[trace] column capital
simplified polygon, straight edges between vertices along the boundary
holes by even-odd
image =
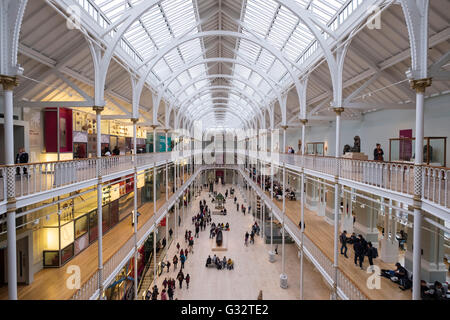
[[[425,79],[410,80],[410,84],[411,88],[412,89],[416,91],[416,93],[424,93],[426,88],[432,85],[432,78],[423,78]]]
[[[340,116],[344,111],[345,109],[343,107],[339,107],[338,109],[338,107],[334,107],[333,110],[336,114]]]
[[[132,123],[133,121],[133,124],[136,124],[139,120],[139,118],[132,118],[130,119]]]
[[[92,107],[95,112],[98,113],[102,113],[100,112],[104,111],[104,106],[94,106]]]
[[[149,126],[154,130],[159,126],[157,124],[153,124]]]
[[[20,84],[18,80],[17,77],[10,76],[0,75],[0,82],[3,87],[3,90],[7,91],[11,91]]]
[[[286,130],[288,127],[288,125],[281,125],[280,127],[284,130]]]
[[[163,131],[166,133],[168,133],[170,130],[170,128],[165,128]]]
[[[300,122],[304,125],[306,125],[308,123],[308,119],[300,119]]]

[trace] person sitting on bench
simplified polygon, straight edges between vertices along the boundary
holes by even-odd
[[[229,258],[227,262],[227,269],[230,270],[234,269],[234,264],[231,258]]]

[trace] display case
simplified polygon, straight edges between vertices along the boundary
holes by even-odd
[[[423,144],[423,163],[428,165],[435,166],[446,167],[446,147],[447,137],[425,137]],[[415,158],[415,138],[391,138],[389,141],[389,161],[400,162],[413,163]]]
[[[312,155],[323,156],[324,154],[324,142],[315,142],[313,143],[307,143],[306,148],[306,154],[308,155]]]

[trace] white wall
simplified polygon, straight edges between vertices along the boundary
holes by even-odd
[[[415,110],[383,110],[364,115],[362,121],[342,121],[341,134],[341,149],[346,143],[353,147],[353,137],[358,134],[361,139],[361,151],[373,159],[373,153],[376,143],[380,143],[385,153],[385,160],[389,160],[389,139],[399,137],[399,130],[406,129],[412,129],[415,137]],[[450,94],[427,99],[425,103],[424,135],[427,136],[437,136],[450,138]],[[325,155],[334,156],[335,152],[335,121],[327,126],[308,126],[306,130],[306,142],[325,142],[328,148]],[[298,139],[301,137],[301,128],[293,128],[287,130],[287,146],[292,145],[297,152]],[[450,166],[450,146],[447,142],[447,166]]]

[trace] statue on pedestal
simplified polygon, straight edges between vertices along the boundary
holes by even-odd
[[[349,151],[354,152],[360,153],[360,147],[361,141],[360,143],[360,138],[359,136],[355,136],[354,139],[354,145],[351,149],[351,150]]]

